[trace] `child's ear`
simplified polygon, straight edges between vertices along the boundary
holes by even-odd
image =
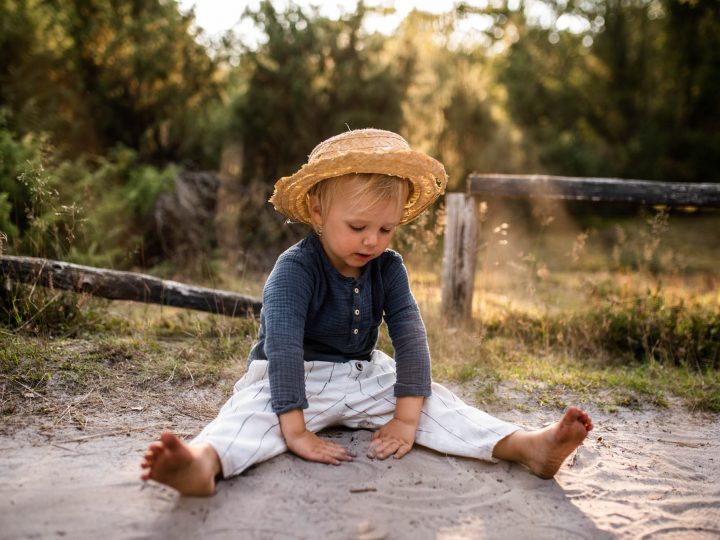
[[[315,226],[322,225],[323,221],[322,216],[322,211],[319,199],[315,194],[309,197],[308,203],[310,216],[311,220]]]

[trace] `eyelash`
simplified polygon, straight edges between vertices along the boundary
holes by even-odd
[[[353,231],[358,232],[359,232],[363,231],[365,227],[355,227],[351,225],[350,226],[350,227]],[[380,232],[384,234],[388,234],[393,231],[390,229],[388,229],[390,230],[382,228],[381,227]]]

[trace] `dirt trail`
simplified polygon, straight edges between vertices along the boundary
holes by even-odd
[[[373,461],[363,456],[371,432],[339,430],[326,433],[357,452],[356,461],[336,467],[308,463],[286,454],[250,469],[236,479],[220,482],[217,494],[209,499],[182,498],[168,488],[139,481],[139,461],[147,445],[165,425],[190,435],[199,429],[205,420],[183,417],[177,422],[160,421],[149,414],[128,413],[114,423],[82,432],[64,427],[44,434],[37,424],[0,436],[0,537],[4,539],[55,538],[91,539],[226,538],[278,539],[317,538],[400,539],[551,538],[717,538],[720,531],[720,417],[675,411],[623,411],[610,415],[593,411],[596,430],[552,481],[539,480],[517,465],[502,463],[495,465],[445,456],[417,447],[403,460]],[[501,416],[528,427],[538,427],[558,416],[556,411],[531,414],[509,411]]]

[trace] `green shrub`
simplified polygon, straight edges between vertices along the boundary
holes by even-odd
[[[55,259],[97,266],[127,268],[142,262],[143,250],[155,202],[159,194],[172,188],[177,171],[173,166],[162,169],[139,163],[135,151],[117,147],[108,157],[85,156],[76,160],[61,159],[42,138],[27,136],[21,139],[5,128],[0,114],[0,253]],[[0,325],[15,329],[70,334],[88,317],[80,309],[81,297],[36,286],[3,282],[0,294]]]
[[[719,308],[681,302],[670,304],[658,290],[621,299],[610,297],[592,304],[582,312],[570,315],[556,315],[534,316],[523,313],[509,312],[503,319],[487,322],[486,329],[490,335],[509,336],[529,345],[546,348],[557,347],[570,349],[573,353],[588,356],[600,355],[614,360],[646,362],[651,360],[701,370],[720,369],[720,312]]]

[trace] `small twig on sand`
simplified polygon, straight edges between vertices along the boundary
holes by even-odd
[[[87,453],[78,451],[78,450],[66,447],[59,444],[54,443],[50,443],[51,446],[67,451],[82,455],[88,455]]]
[[[571,468],[575,466],[577,461],[577,457],[578,453],[577,448],[573,453],[568,464],[568,467]]]
[[[107,437],[121,435],[128,435],[133,432],[141,432],[153,429],[157,429],[163,431],[167,430],[167,426],[159,425],[158,424],[140,427],[133,427],[121,428],[114,430],[92,434],[65,440],[59,441],[59,444],[65,444],[77,442],[83,442],[94,438]],[[177,431],[172,432],[179,436],[192,436],[197,433]]]
[[[357,487],[355,488],[351,488],[349,489],[350,493],[359,493],[372,492],[376,492],[378,488],[372,487]]]
[[[145,426],[147,427],[126,428],[120,429],[88,435],[83,436],[71,439],[60,441],[60,443],[67,444],[67,443],[80,442],[91,439],[95,438],[128,434],[132,432],[137,432],[144,431],[154,426]]]
[[[691,443],[680,441],[667,440],[663,439],[658,439],[658,442],[677,445],[677,446],[695,448],[706,446],[706,443]]]

